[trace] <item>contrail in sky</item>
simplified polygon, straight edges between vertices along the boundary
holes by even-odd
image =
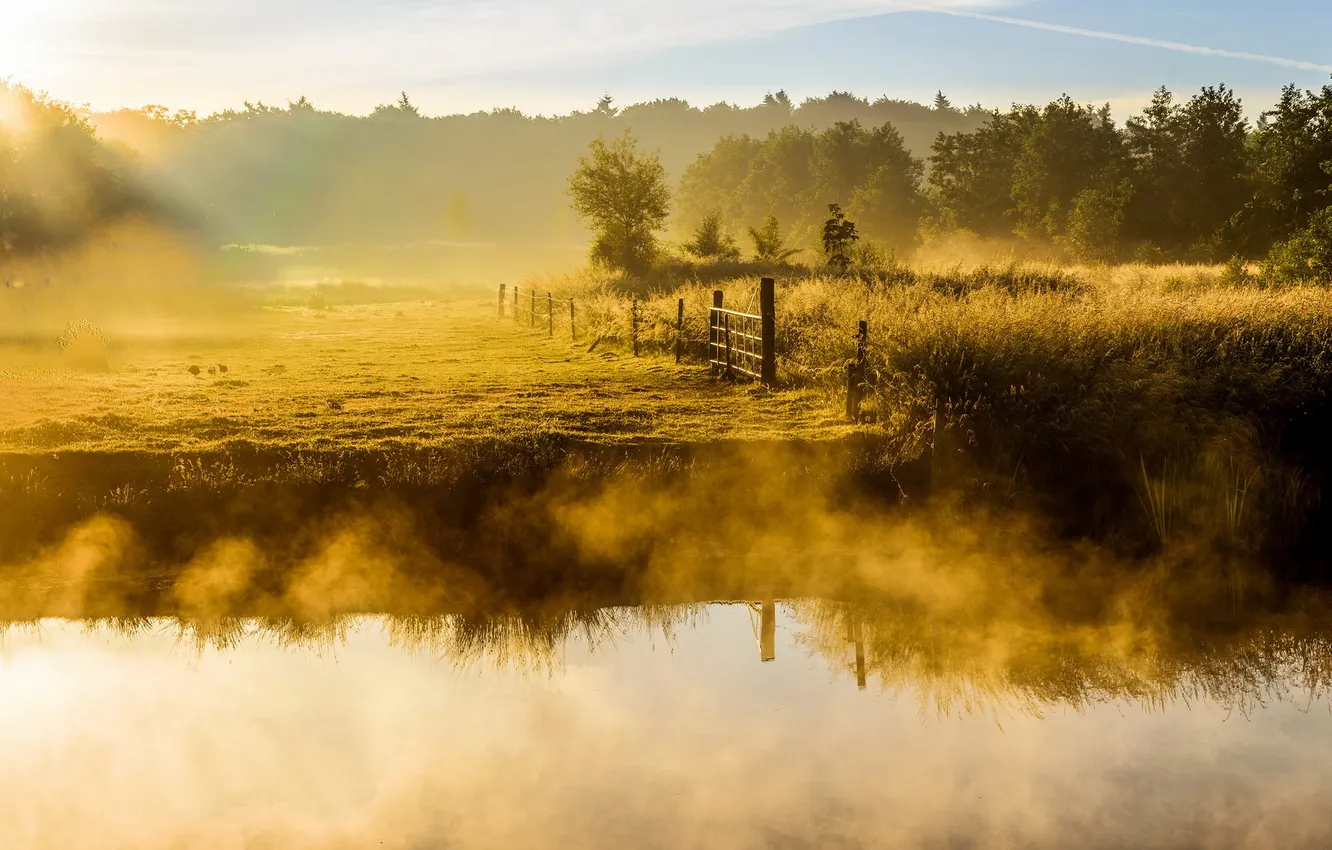
[[[1028,19],[1010,17],[953,9],[931,7],[918,10],[959,17],[974,19],[1085,37],[1119,42],[1194,54],[1260,62],[1296,69],[1332,73],[1332,65],[1323,64],[1269,55],[1201,46],[1183,43],[1041,22]]]

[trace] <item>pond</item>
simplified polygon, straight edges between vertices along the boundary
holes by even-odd
[[[10,848],[711,847],[1324,847],[1332,843],[1332,719],[1328,699],[1332,635],[1304,616],[1269,617],[1226,631],[1163,635],[1078,626],[1036,629],[1009,622],[944,623],[874,600],[762,600],[559,610],[532,615],[351,616],[316,622],[246,617],[206,622],[164,617],[26,621],[5,627],[0,667],[0,843]]]

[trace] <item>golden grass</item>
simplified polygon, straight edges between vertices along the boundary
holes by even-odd
[[[185,338],[111,336],[108,372],[78,371],[61,360],[54,341],[0,341],[0,452],[107,451],[211,451],[237,442],[266,447],[311,448],[426,447],[458,440],[540,433],[611,442],[810,438],[836,437],[846,431],[810,392],[760,393],[710,382],[696,365],[679,366],[659,358],[634,359],[610,350],[587,351],[590,337],[571,344],[566,326],[554,337],[497,318],[492,302],[444,301],[342,306],[325,310],[283,307],[257,308],[236,317],[233,331]]]

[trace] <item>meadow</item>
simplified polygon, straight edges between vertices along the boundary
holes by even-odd
[[[1317,547],[1321,481],[1331,461],[1324,441],[1332,415],[1332,293],[1320,285],[1273,285],[1252,270],[1234,266],[1083,266],[1009,262],[1003,265],[883,266],[840,277],[797,269],[776,272],[778,373],[784,387],[820,393],[832,411],[846,392],[846,363],[855,356],[857,321],[869,322],[867,385],[859,428],[881,435],[894,463],[928,457],[937,483],[965,500],[1038,510],[1072,533],[1149,549],[1182,539],[1245,550]],[[589,330],[625,344],[632,299],[638,302],[641,347],[663,355],[675,346],[677,299],[685,299],[686,339],[706,339],[706,310],[718,288],[731,309],[755,310],[758,275],[648,288],[610,276],[579,274],[533,281],[535,287],[575,296],[589,306]]]

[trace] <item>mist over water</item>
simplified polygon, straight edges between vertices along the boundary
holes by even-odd
[[[669,628],[633,611],[619,612],[619,628],[570,634],[537,666],[454,656],[394,618],[359,617],[302,637],[275,623],[250,622],[229,646],[198,646],[173,621],[103,622],[46,621],[6,631],[1,664],[0,735],[6,755],[0,831],[24,848],[135,847],[586,846],[1069,846],[1321,846],[1332,834],[1321,778],[1332,747],[1326,694],[1301,683],[1289,659],[1256,685],[1263,698],[1246,706],[1190,689],[1159,700],[1112,693],[1076,706],[1061,698],[979,693],[986,661],[970,671],[949,670],[963,660],[936,655],[916,677],[880,676],[872,635],[866,687],[857,688],[853,643],[827,655],[803,602],[776,605],[771,662],[763,662],[761,605],[704,605],[677,612]],[[943,710],[930,693],[949,671],[967,698]]]

